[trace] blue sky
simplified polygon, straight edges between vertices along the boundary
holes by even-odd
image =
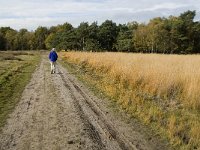
[[[170,15],[176,16],[185,11],[190,10],[196,10],[197,15],[195,20],[200,20],[200,0],[0,0],[0,26],[9,26],[15,29],[27,28],[29,30],[35,30],[39,26],[45,26],[49,27],[53,25],[62,24],[66,22],[71,23],[74,27],[78,26],[82,22],[88,22],[90,23],[96,21],[100,24],[107,19],[110,19],[117,23],[127,23],[132,21],[143,22],[148,22],[150,18],[159,17],[167,17]]]

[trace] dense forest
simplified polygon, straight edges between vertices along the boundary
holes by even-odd
[[[53,26],[49,28],[40,26],[34,31],[29,31],[26,29],[15,30],[9,27],[0,27],[0,50],[33,50],[50,49],[55,46],[59,50],[68,50],[91,51],[109,51],[132,52],[155,53],[174,53],[178,54],[199,53],[200,51],[200,21],[194,21],[194,18],[197,12],[189,10],[177,16],[169,16],[168,18],[162,17],[153,18],[147,23],[130,22],[126,24],[117,24],[111,20],[107,20],[100,25],[98,25],[96,21],[90,24],[86,22],[82,22],[79,26],[75,28],[69,23],[65,23],[61,25]]]

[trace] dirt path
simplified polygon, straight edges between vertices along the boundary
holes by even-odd
[[[127,122],[122,120],[106,107],[106,102],[97,98],[71,75],[59,63],[56,74],[50,74],[49,61],[43,56],[43,58],[40,65],[35,72],[30,82],[26,87],[23,93],[21,100],[8,120],[7,124],[3,129],[0,135],[0,150],[26,150],[30,149],[37,150],[74,150],[78,149],[89,150],[98,150],[102,149],[113,150],[139,149],[140,150],[167,149],[166,145],[162,143],[162,145],[156,138],[147,136],[144,129],[140,130],[141,127],[137,124],[132,122]]]

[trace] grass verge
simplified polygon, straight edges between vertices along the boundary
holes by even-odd
[[[0,128],[5,124],[6,120],[8,117],[9,113],[11,113],[18,102],[25,87],[28,83],[30,80],[31,76],[33,72],[37,66],[40,60],[40,56],[39,53],[35,52],[0,52]]]

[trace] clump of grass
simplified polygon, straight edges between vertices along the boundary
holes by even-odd
[[[0,60],[0,61],[9,60],[16,60],[21,61],[23,60],[17,57],[13,54],[4,54],[2,55],[1,53]]]
[[[3,57],[2,59],[0,57],[0,60],[13,60],[21,61],[23,60],[14,56],[5,56],[7,57]]]
[[[0,51],[0,61],[7,60],[16,60],[20,61],[24,60],[19,57],[22,55],[28,55],[32,56],[35,54],[32,52],[18,51]]]
[[[153,125],[160,129],[170,140],[172,144],[175,147],[186,149],[191,149],[200,148],[200,134],[199,130],[200,122],[199,115],[200,107],[200,103],[199,99],[200,95],[199,89],[200,79],[200,56],[196,55],[187,55],[183,56],[177,55],[138,54],[118,53],[94,53],[72,52],[68,52],[66,53],[60,53],[60,56],[64,58],[67,62],[79,65],[87,76],[91,76],[91,80],[93,80],[101,91],[106,93],[120,105],[122,109],[124,109],[128,112],[137,117],[147,124]]]
[[[29,51],[31,52],[25,51],[16,51],[12,52],[12,53],[17,56],[20,55],[34,55],[34,52]]]

